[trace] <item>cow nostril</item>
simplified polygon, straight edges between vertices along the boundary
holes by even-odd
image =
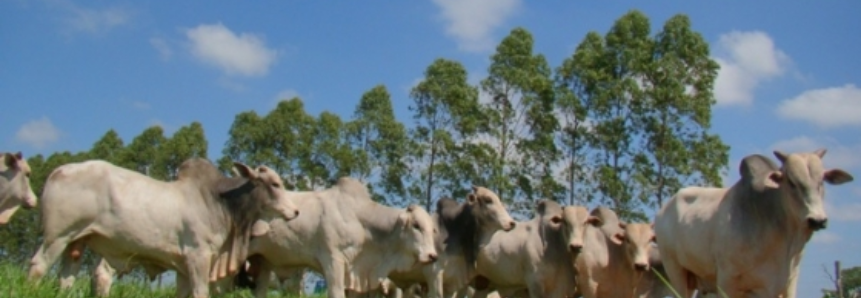
[[[516,222],[512,221],[509,224],[509,230],[514,229],[516,225]]]
[[[809,228],[813,230],[818,230],[825,229],[827,226],[827,218],[819,219],[812,218],[808,218],[807,220]]]
[[[299,216],[300,212],[299,210],[295,210],[294,215],[295,216]]]
[[[582,245],[578,244],[570,244],[569,246],[569,250],[574,253],[580,253],[582,249]]]
[[[432,262],[437,260],[438,257],[437,254],[432,254],[434,253],[430,254],[429,253],[429,258]]]
[[[646,271],[648,269],[648,265],[647,264],[643,264],[637,263],[639,264],[634,264],[635,269],[638,271]]]

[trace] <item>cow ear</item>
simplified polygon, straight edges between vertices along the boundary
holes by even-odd
[[[782,162],[780,163],[785,163],[788,157],[789,156],[785,153],[779,150],[776,150],[772,152],[778,160]]]
[[[625,238],[625,236],[624,235],[620,233],[616,233],[611,239],[612,242],[617,245],[621,245]]]
[[[600,226],[604,223],[603,222],[599,217],[593,216],[589,216],[586,222],[588,224],[590,224],[596,227]]]
[[[15,157],[19,160],[23,160],[23,156],[22,152],[18,151],[15,155]]]
[[[467,195],[467,201],[469,205],[470,205],[474,204],[477,200],[477,196],[475,194],[471,193]]]
[[[838,185],[849,182],[853,181],[854,179],[852,175],[846,172],[841,169],[832,169],[825,172],[823,179],[830,184],[834,185]]]
[[[236,170],[240,175],[242,177],[249,179],[255,179],[258,177],[258,173],[255,170],[248,166],[240,162],[234,162],[234,166]]]
[[[656,235],[653,234],[651,238],[650,239],[651,242],[657,243],[656,239]]]
[[[824,157],[824,156],[827,152],[827,149],[823,148],[821,148],[813,152],[820,157],[820,159]]]
[[[266,222],[261,220],[257,220],[252,227],[251,235],[254,237],[258,237],[263,236],[268,233],[270,229],[270,225]]]
[[[542,199],[538,201],[536,205],[536,209],[538,212],[543,214],[545,210],[546,206],[547,203],[545,199]]]
[[[473,193],[477,193],[479,189],[479,186],[473,185],[471,186]]]
[[[18,166],[17,159],[13,154],[5,154],[4,157],[4,163],[8,168],[13,169],[17,169]]]
[[[763,186],[767,188],[774,189],[780,188],[779,187],[780,183],[783,181],[784,177],[783,173],[780,171],[769,171],[763,182]]]

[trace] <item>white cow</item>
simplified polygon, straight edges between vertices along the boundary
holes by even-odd
[[[591,218],[596,218],[595,224],[586,226],[582,239],[569,238],[569,248],[583,247],[581,253],[576,256],[575,263],[578,274],[577,278],[578,290],[585,298],[640,297],[664,297],[652,292],[661,287],[653,283],[655,279],[651,266],[656,263],[656,254],[652,253],[653,248],[654,234],[650,225],[642,223],[634,223],[626,224],[620,221],[615,212],[605,207],[598,207],[591,212]],[[585,217],[581,214],[575,218],[572,213],[566,213],[565,219],[566,223],[574,217],[579,223]]]
[[[372,201],[365,185],[351,178],[340,178],[334,187],[319,191],[291,192],[290,196],[302,210],[303,216],[290,222],[278,219],[267,222],[259,222],[251,246],[250,255],[260,254],[265,259],[258,272],[266,277],[272,269],[276,270],[307,267],[323,274],[328,286],[328,297],[344,298],[347,290],[363,293],[377,289],[391,272],[409,270],[414,267],[433,262],[437,259],[437,252],[433,243],[435,231],[431,217],[421,206],[411,205],[404,209],[389,207]],[[256,293],[257,297],[265,297],[268,279],[258,279]]]
[[[743,159],[740,166],[741,179],[729,188],[686,187],[680,190],[662,208],[656,216],[655,227],[663,263],[674,288],[685,298],[690,297],[700,281],[725,293],[730,297],[775,297],[794,298],[800,263],[804,248],[814,232],[826,227],[827,218],[823,204],[824,194],[824,182],[837,185],[852,181],[854,177],[840,169],[825,170],[822,164],[825,148],[815,152],[788,154],[777,151],[773,153],[783,165],[779,169],[773,161],[763,155],[750,155]]]
[[[560,298],[573,295],[575,291],[575,272],[572,257],[568,250],[563,231],[563,210],[558,203],[548,200],[542,200],[537,203],[536,214],[532,220],[518,223],[514,229],[506,233],[497,233],[490,235],[487,244],[479,247],[476,268],[479,280],[486,278],[489,283],[489,288],[497,289],[502,293],[513,293],[519,289],[526,288],[532,298],[551,297]],[[476,297],[483,297],[487,291],[483,286],[476,286]]]
[[[79,268],[83,249],[87,247],[103,257],[103,264],[96,267],[94,282],[109,284],[112,268],[122,271],[137,265],[143,266],[148,272],[160,272],[171,269],[177,271],[177,297],[209,297],[209,282],[234,272],[245,257],[253,223],[260,218],[276,216],[289,220],[296,218],[300,213],[284,189],[279,175],[265,166],[254,169],[240,163],[234,163],[242,177],[227,178],[208,160],[194,158],[181,163],[177,181],[165,182],[98,160],[64,165],[53,171],[45,184],[41,206],[44,241],[31,260],[30,280],[39,280],[59,257],[63,258],[60,276],[63,287],[70,286]]]
[[[465,202],[460,203],[450,198],[441,198],[437,203],[436,211],[433,215],[436,229],[439,231],[435,238],[437,250],[440,254],[437,262],[420,267],[416,267],[406,272],[395,272],[389,275],[390,279],[403,288],[408,289],[416,284],[424,284],[430,298],[450,297],[460,290],[463,291],[475,274],[475,263],[478,247],[484,244],[477,240],[482,239],[491,239],[482,235],[491,235],[499,231],[511,231],[516,224],[507,211],[504,204],[495,193],[486,188],[478,186],[472,186],[473,192],[467,195]]]
[[[31,208],[36,207],[37,203],[37,198],[30,185],[30,176],[31,170],[27,162],[20,152],[14,154],[10,153],[0,153],[0,161],[3,161],[0,165],[0,225],[6,224],[20,207]]]

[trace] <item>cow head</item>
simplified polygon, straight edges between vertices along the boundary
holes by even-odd
[[[619,226],[624,232],[614,234],[612,240],[615,244],[623,246],[628,263],[632,265],[633,269],[639,272],[649,271],[650,267],[649,257],[652,244],[655,240],[655,236],[652,225],[643,223],[635,223],[627,224],[619,222]]]
[[[495,193],[486,188],[478,186],[472,186],[473,192],[467,195],[467,203],[472,209],[475,216],[479,221],[491,223],[495,228],[510,231],[515,227],[516,223],[507,211],[503,203]]]
[[[826,153],[826,149],[820,149],[811,153],[801,153],[787,154],[780,151],[774,151],[774,154],[782,164],[781,170],[767,172],[763,183],[766,188],[782,189],[792,201],[790,211],[794,215],[812,231],[823,229],[827,226],[827,217],[824,207],[824,182],[835,185],[853,181],[853,176],[841,169],[835,169],[825,170],[822,163],[822,159]]]
[[[254,198],[257,199],[262,199],[265,209],[282,217],[286,220],[291,220],[295,218],[299,215],[299,210],[284,187],[282,179],[276,172],[265,166],[259,166],[256,170],[242,163],[236,162],[234,164],[236,172],[242,177],[250,180],[254,185],[259,193],[262,193],[264,198]]]
[[[563,231],[569,252],[576,255],[581,252],[584,245],[584,237],[587,226],[600,227],[603,223],[601,219],[595,216],[590,215],[587,209],[582,206],[567,206],[563,208],[561,222],[562,220]]]
[[[408,249],[416,253],[418,257],[419,262],[425,264],[435,262],[438,257],[434,241],[436,232],[434,223],[430,215],[421,207],[417,205],[409,205],[398,217],[398,224],[403,243],[407,243]]]
[[[33,208],[37,206],[37,198],[30,185],[30,178],[31,170],[27,162],[20,152],[13,154],[9,153],[0,155],[2,158],[2,166],[0,166],[0,224],[6,224],[20,205],[26,208]]]

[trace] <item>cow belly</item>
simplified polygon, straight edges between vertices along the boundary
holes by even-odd
[[[120,271],[126,268],[130,268],[136,265],[174,269],[180,272],[185,272],[184,268],[181,263],[182,258],[177,247],[172,248],[165,246],[141,245],[117,239],[111,239],[96,235],[92,235],[86,239],[86,244],[89,248],[109,261],[112,267]]]

